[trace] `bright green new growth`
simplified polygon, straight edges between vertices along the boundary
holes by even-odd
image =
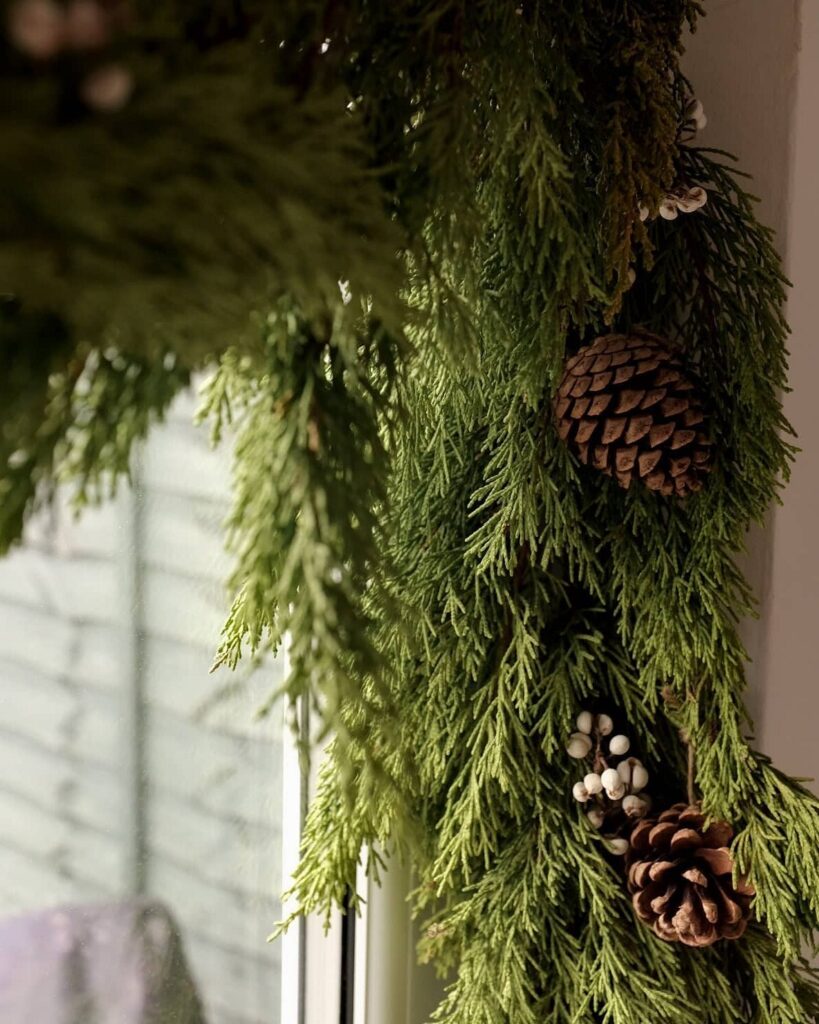
[[[778,397],[786,383],[783,279],[772,241],[723,156],[678,141],[689,89],[679,70],[682,30],[701,13],[694,0],[313,1],[235,4],[197,24],[207,38],[156,68],[156,35],[173,51],[165,16],[146,10],[129,52],[144,77],[131,105],[111,120],[62,127],[59,141],[96,218],[67,218],[47,200],[48,162],[14,183],[38,212],[35,246],[22,220],[0,248],[0,271],[14,296],[0,318],[3,398],[15,397],[0,434],[3,545],[13,542],[39,482],[78,475],[81,499],[127,465],[128,450],[195,368],[216,365],[203,401],[218,434],[229,419],[237,432],[234,509],[228,524],[236,597],[216,661],[227,664],[290,635],[292,671],[283,686],[292,704],[307,695],[339,735],[310,814],[294,889],[303,910],[325,913],[342,901],[365,849],[396,846],[412,857],[425,930],[420,952],[450,974],[448,995],[434,1018],[443,1024],[805,1024],[819,1015],[819,983],[800,956],[819,928],[819,804],[749,747],[742,700],[745,655],[735,627],[754,602],[733,559],[786,478],[791,451]],[[756,885],[756,922],[741,940],[698,951],[662,944],[634,920],[621,872],[570,796],[574,768],[563,748],[579,709],[605,705],[644,753],[659,805],[685,796],[684,729],[698,754],[696,780],[706,812],[735,823],[737,865]],[[699,376],[709,408],[717,464],[703,492],[680,505],[637,487],[627,493],[570,458],[552,428],[550,401],[565,355],[600,332],[639,324],[679,341]],[[178,94],[192,105],[176,164],[160,140],[129,165],[129,128],[176,125]],[[680,183],[707,186],[707,207],[670,223],[637,214]],[[57,289],[29,289],[18,269],[53,246],[69,256]],[[48,110],[45,86],[6,144],[35,155]],[[98,226],[119,225],[137,250],[119,264],[101,243]],[[77,285],[95,265],[105,270],[107,306]],[[142,205],[138,216],[111,184],[132,172]],[[167,227],[177,257],[172,269],[151,253]],[[203,233],[202,211],[217,201],[228,217]],[[120,161],[86,163],[88,140]],[[19,88],[31,70],[13,65],[1,73]],[[202,170],[216,138],[213,176]]]

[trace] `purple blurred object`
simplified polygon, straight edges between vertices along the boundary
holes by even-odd
[[[0,921],[0,1023],[5,1024],[206,1024],[186,961],[179,931],[167,910],[157,903],[135,902],[125,904],[58,908]]]

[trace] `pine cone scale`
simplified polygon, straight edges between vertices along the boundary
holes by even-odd
[[[651,881],[661,881],[672,871],[678,866],[679,861],[657,861],[649,865],[649,869],[648,876]]]
[[[644,438],[650,431],[653,421],[651,416],[638,416],[630,420],[625,436],[626,443],[631,444]]]
[[[715,900],[705,895],[701,897],[704,912],[707,920],[712,924],[717,924],[719,921],[719,906]]]
[[[628,413],[637,408],[640,404],[644,396],[643,392],[637,391],[623,391],[619,398],[618,404],[614,411],[618,414]]]
[[[683,877],[693,883],[705,887],[708,885],[708,880],[701,870],[695,867],[693,867],[683,872]]]
[[[667,907],[674,897],[675,891],[674,886],[667,886],[662,894],[654,898],[649,901],[650,908],[655,914],[660,915],[666,912]]]
[[[642,453],[638,458],[640,477],[646,477],[654,470],[661,458],[661,453],[657,452]]]
[[[665,847],[669,844],[672,837],[676,832],[677,824],[670,822],[664,822],[660,821],[650,832],[648,838],[649,845],[657,849],[661,849]]]
[[[662,386],[648,392],[642,402],[641,409],[646,410],[656,405],[665,399],[668,390]]]
[[[722,918],[732,925],[739,923],[742,918],[742,909],[739,904],[732,899],[726,892],[724,888],[718,884],[716,888],[721,899],[722,905],[719,909],[721,913]]]
[[[649,437],[650,439],[650,446],[654,448],[664,444],[672,437],[675,428],[673,424],[661,424],[652,426]]]
[[[670,851],[675,854],[687,850],[699,850],[702,838],[699,832],[691,828],[684,827],[673,834],[670,843]]]
[[[719,876],[732,873],[733,865],[729,850],[725,847],[719,848],[705,848],[697,850],[696,856],[701,860],[705,861],[712,873]]]

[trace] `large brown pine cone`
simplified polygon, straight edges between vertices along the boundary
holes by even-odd
[[[684,496],[701,488],[704,475],[711,469],[711,443],[707,437],[702,400],[678,353],[668,341],[647,332],[635,330],[631,335],[613,334],[600,337],[568,360],[555,400],[555,413],[559,435],[580,460],[615,478],[624,489],[638,479],[651,489],[666,495]]]
[[[705,817],[698,807],[677,804],[654,819],[645,819],[634,827],[630,840],[628,883],[636,913],[664,940],[698,947],[707,946],[721,939],[737,939],[745,931],[750,915],[750,903],[755,890],[743,881],[735,889],[732,880],[733,861],[728,846],[733,836],[732,828],[725,822],[713,822],[705,829]]]

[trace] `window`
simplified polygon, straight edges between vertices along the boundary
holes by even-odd
[[[253,714],[281,677],[282,665],[273,661],[209,675],[210,664],[228,604],[224,584],[230,564],[222,549],[221,523],[227,508],[229,451],[210,451],[206,431],[191,426],[194,398],[184,395],[149,439],[136,462],[133,489],[123,488],[117,499],[76,519],[61,500],[31,522],[25,545],[0,563],[0,900],[7,944],[35,924],[40,943],[49,930],[64,930],[75,975],[59,998],[97,998],[108,950],[91,939],[97,925],[132,927],[134,913],[146,928],[158,928],[143,913],[147,905],[167,914],[162,950],[178,940],[207,1024],[297,1024],[298,976],[304,977],[304,948],[295,929],[285,943],[265,941],[279,917],[285,855],[296,857],[302,804],[299,774],[285,738],[281,706],[260,722]],[[177,955],[173,968],[180,976],[185,966]],[[33,1012],[21,1020],[53,1019]],[[330,978],[338,965],[324,964]]]

